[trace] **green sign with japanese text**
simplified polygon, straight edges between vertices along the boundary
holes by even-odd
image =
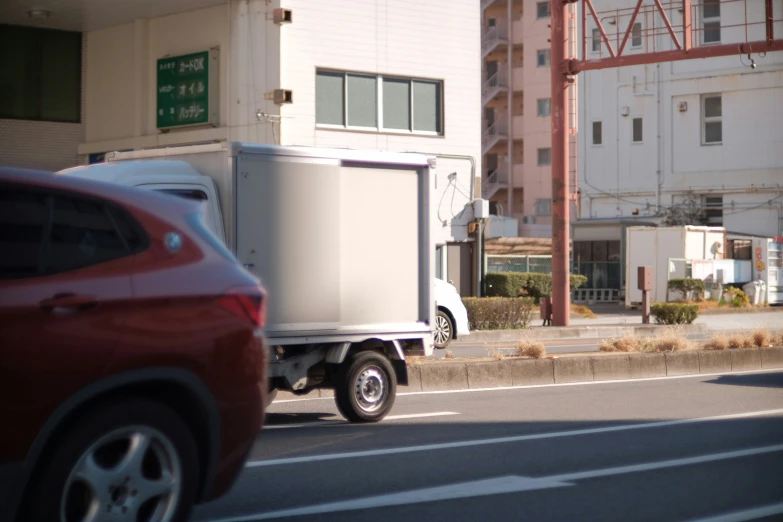
[[[206,51],[186,55],[157,59],[157,128],[164,129],[168,128],[198,125],[217,124],[217,60],[217,51]]]

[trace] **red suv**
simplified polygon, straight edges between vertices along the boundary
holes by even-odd
[[[202,224],[199,204],[170,196],[72,177],[0,168],[0,457],[0,520],[63,522],[95,520],[186,521],[193,504],[213,499],[225,493],[241,470],[262,425],[268,356],[262,334],[266,300],[265,291]]]

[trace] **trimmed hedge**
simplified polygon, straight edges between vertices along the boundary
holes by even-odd
[[[524,296],[531,297],[537,301],[542,297],[550,297],[552,290],[552,276],[548,274],[529,272],[500,272],[486,274],[485,278],[486,288],[486,295],[490,297],[513,297]],[[580,274],[571,274],[570,279],[570,286],[571,290],[584,286],[587,282],[587,277]]]
[[[692,278],[676,278],[668,281],[668,289],[671,291],[680,291],[685,299],[690,299],[690,297],[695,291],[697,300],[703,300],[705,295],[706,287],[703,280]]]
[[[651,314],[654,316],[657,323],[669,325],[690,324],[698,317],[699,313],[698,305],[694,305],[682,303],[656,303],[651,306]]]
[[[492,297],[480,298],[462,298],[468,314],[469,326],[471,330],[489,330],[520,329],[527,328],[532,319],[535,306],[533,299],[524,297],[520,298]]]

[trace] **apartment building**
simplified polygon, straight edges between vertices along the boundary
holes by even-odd
[[[473,272],[470,243],[455,242],[452,221],[469,201],[480,194],[480,37],[479,6],[472,0],[329,0],[180,0],[83,2],[79,0],[60,0],[44,10],[34,0],[15,0],[0,7],[0,164],[55,170],[81,163],[101,161],[105,152],[226,141],[422,152],[437,156],[432,205],[432,230],[438,249],[438,275],[456,272]],[[171,89],[185,89],[180,96],[187,104],[167,103]],[[462,292],[468,296],[476,290],[467,282]]]
[[[551,111],[550,2],[534,0],[482,0],[482,133],[482,196],[491,201],[492,213],[518,219],[518,236],[546,238],[551,237],[552,208],[551,189]],[[576,145],[576,88],[572,86],[570,128],[573,144]],[[576,27],[571,23],[571,43],[575,45]],[[569,10],[572,17],[576,7],[571,6]],[[572,168],[574,181],[577,167]]]

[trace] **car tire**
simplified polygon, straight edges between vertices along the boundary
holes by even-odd
[[[338,409],[345,418],[352,422],[377,422],[383,419],[392,408],[396,393],[396,375],[389,360],[382,354],[370,351],[365,351],[354,354],[343,364],[338,372],[335,389],[335,401]]]
[[[174,410],[160,403],[142,399],[128,399],[117,402],[104,403],[69,425],[65,432],[57,433],[57,446],[42,465],[39,476],[34,477],[33,488],[24,520],[68,522],[84,519],[93,509],[112,514],[112,520],[176,522],[184,522],[188,520],[197,495],[200,467],[197,447],[189,428]]]
[[[435,320],[434,339],[435,348],[441,349],[446,348],[453,338],[454,328],[452,321],[448,314],[441,310],[438,310]]]

